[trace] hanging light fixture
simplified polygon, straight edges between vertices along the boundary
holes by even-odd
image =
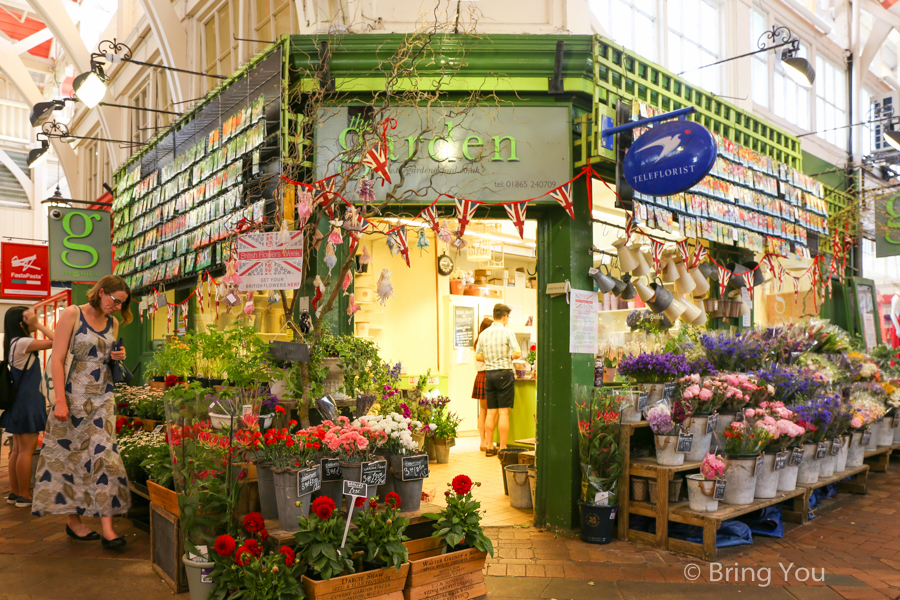
[[[33,149],[29,152],[27,159],[27,165],[29,168],[33,168],[39,164],[46,156],[49,150],[49,140],[45,138],[44,139],[40,139],[41,147]]]
[[[90,109],[98,105],[106,93],[108,77],[104,73],[102,66],[92,60],[90,72],[79,74],[73,81],[73,88],[75,97]]]
[[[65,143],[71,143],[77,140],[85,140],[104,141],[134,146],[144,146],[148,143],[125,140],[121,140],[102,138],[97,137],[72,135],[65,124],[62,124],[55,121],[47,121],[42,126],[42,130],[37,136],[43,135],[47,138],[56,138]]]

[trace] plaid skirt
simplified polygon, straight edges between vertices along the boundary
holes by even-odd
[[[483,400],[487,399],[485,391],[485,371],[479,371],[476,376],[473,388],[472,397],[474,399]]]

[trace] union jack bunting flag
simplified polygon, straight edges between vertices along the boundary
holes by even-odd
[[[363,164],[371,168],[377,174],[384,179],[387,183],[391,183],[391,179],[389,171],[387,148],[383,143],[378,143],[366,152],[362,160]]]
[[[424,219],[435,233],[439,233],[440,229],[440,226],[438,222],[437,212],[435,206],[430,206],[423,211],[422,215]]]
[[[754,278],[755,271],[748,271],[741,275],[746,286],[748,290],[751,301],[753,300],[754,292],[753,282]]]
[[[454,198],[457,209],[457,216],[460,228],[459,233],[460,236],[464,235],[465,228],[474,217],[475,212],[478,208],[478,204],[470,200]]]
[[[315,202],[319,204],[326,209],[330,219],[334,219],[334,209],[333,202],[337,196],[334,189],[336,177],[333,177],[329,179],[317,182],[314,189],[315,197]]]
[[[689,253],[687,245],[687,239],[681,241],[676,244],[682,258],[686,265],[689,261]]]
[[[658,241],[651,238],[652,256],[654,264],[654,271],[659,274],[660,266],[661,254],[664,246],[663,242]]]
[[[510,218],[513,222],[522,239],[524,239],[524,228],[527,205],[527,201],[524,201],[505,205],[504,206]]]
[[[408,267],[410,266],[409,250],[408,243],[406,226],[403,225],[393,232],[396,241],[402,255]]]
[[[635,226],[634,219],[631,213],[626,214],[625,235],[625,245],[629,242],[631,237],[634,232]]]
[[[725,290],[733,273],[724,267],[717,265],[719,280],[720,295],[723,299],[725,296]]]
[[[695,249],[693,258],[691,264],[691,268],[697,267],[702,261],[708,257],[708,253],[707,248],[698,242],[698,243]]]
[[[571,182],[570,182],[550,192],[550,195],[563,207],[572,219],[574,219],[574,212],[571,194],[572,186]]]

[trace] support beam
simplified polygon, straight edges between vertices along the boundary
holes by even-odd
[[[53,35],[49,28],[44,28],[17,42],[13,46],[14,49],[21,54],[27,52],[33,48],[51,39]]]
[[[19,55],[13,48],[12,44],[5,40],[0,40],[0,69],[9,81],[30,106],[44,100],[39,89],[31,77]],[[50,142],[59,159],[71,187],[78,177],[77,158],[71,147],[61,142],[57,138],[53,138]]]
[[[883,20],[877,20],[874,25],[873,28],[861,53],[861,58],[856,66],[860,69],[861,73],[866,73],[877,52],[879,51],[893,29],[891,24]],[[865,107],[861,107],[864,109],[862,114],[865,118]]]
[[[162,64],[167,67],[191,70],[192,65],[187,62],[188,53],[187,34],[178,17],[170,0],[140,0],[140,3],[148,17],[153,33],[156,38],[162,59]],[[176,105],[186,99],[189,89],[189,74],[167,71],[166,75],[172,100]]]

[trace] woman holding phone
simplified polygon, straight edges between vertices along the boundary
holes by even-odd
[[[133,320],[130,310],[131,290],[119,276],[104,276],[89,292],[87,304],[65,308],[57,327],[51,360],[51,373],[55,395],[55,406],[48,420],[42,453],[38,464],[32,513],[38,516],[52,514],[69,516],[65,533],[79,541],[101,541],[104,548],[115,549],[125,545],[125,539],[117,535],[113,527],[113,516],[127,513],[131,503],[126,472],[116,444],[115,411],[110,360],[125,360],[125,347],[113,349],[118,337],[119,321],[111,315],[119,311],[125,324]],[[100,517],[103,535],[90,530],[81,520],[81,516]],[[66,365],[70,352],[72,357],[70,367]]]

